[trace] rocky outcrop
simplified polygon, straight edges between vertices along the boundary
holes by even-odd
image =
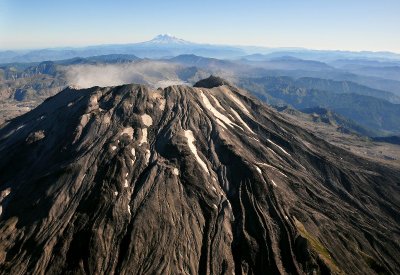
[[[212,75],[207,78],[199,81],[194,84],[194,87],[203,88],[213,88],[218,87],[224,85],[230,85],[227,81],[222,78],[215,76]]]
[[[399,185],[400,171],[364,160],[317,138],[312,134],[289,122],[281,115],[233,86],[219,85],[211,89],[176,86],[155,90],[137,85],[80,90],[66,89],[30,112],[13,120],[0,130],[0,274],[293,274],[349,274],[400,273],[399,223],[400,211]]]

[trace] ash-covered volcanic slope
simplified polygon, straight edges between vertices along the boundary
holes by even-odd
[[[284,117],[235,87],[211,79],[196,85],[210,88],[178,86],[152,90],[145,86],[129,85],[107,88],[96,87],[84,90],[66,89],[27,114],[15,119],[0,130],[0,274],[256,274],[349,273],[353,274],[400,273],[400,225],[399,171],[358,158],[319,139],[288,121]]]

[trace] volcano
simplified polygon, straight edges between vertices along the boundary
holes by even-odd
[[[175,85],[160,90],[135,84],[112,87],[96,87],[80,90],[71,87],[48,99],[34,110],[9,122],[0,129],[0,274],[310,274],[400,274],[400,170],[358,157],[319,138],[242,90],[219,78],[212,77],[201,81],[193,87]]]

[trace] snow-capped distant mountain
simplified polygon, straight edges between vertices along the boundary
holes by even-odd
[[[134,55],[143,58],[161,58],[192,54],[205,57],[224,59],[237,59],[250,54],[261,54],[261,59],[285,56],[290,56],[302,59],[306,59],[326,62],[340,59],[357,58],[369,58],[377,60],[382,59],[393,59],[400,60],[400,55],[393,53],[354,52],[324,51],[290,48],[275,49],[269,48],[242,46],[218,45],[199,43],[195,43],[167,34],[160,34],[150,40],[138,43],[120,44],[98,45],[76,48],[54,48],[25,51],[0,51],[0,64],[5,63],[20,62],[24,63],[31,62],[52,61],[75,58],[76,57],[88,57],[104,55],[117,54]]]
[[[169,34],[161,34],[159,35],[158,35],[151,40],[146,42],[143,42],[143,44],[161,44],[159,45],[174,44],[185,45],[196,44],[176,37]]]
[[[37,62],[51,60],[59,60],[68,59],[76,57],[84,57],[114,54],[125,54],[134,55],[143,58],[157,58],[170,57],[185,54],[193,54],[207,57],[220,58],[237,58],[247,53],[238,47],[219,45],[198,44],[181,39],[168,34],[161,34],[148,41],[141,42],[137,43],[125,44],[100,45],[78,48],[73,48],[66,50],[62,48],[56,48],[36,50],[12,54],[0,51],[0,63],[19,62]]]

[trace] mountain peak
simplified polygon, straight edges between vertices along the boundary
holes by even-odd
[[[151,40],[149,41],[148,42],[148,43],[157,44],[192,44],[191,42],[178,38],[169,34],[159,34]]]
[[[168,274],[231,274],[235,273],[258,274],[310,273],[345,274],[357,272],[361,274],[399,274],[398,233],[399,202],[398,198],[400,171],[361,158],[321,140],[254,98],[244,95],[235,86],[220,86],[212,89],[175,86],[155,90],[148,86],[131,84],[114,87],[94,87],[82,90],[67,89],[48,99],[37,108],[11,121],[0,130],[0,274],[42,273],[101,274],[125,274],[135,270],[137,274],[152,274],[160,271],[160,266]]]
[[[224,85],[230,85],[230,83],[224,79],[220,77],[212,75],[211,74],[208,78],[200,80],[194,84],[194,87],[203,88],[211,88],[218,87]]]

